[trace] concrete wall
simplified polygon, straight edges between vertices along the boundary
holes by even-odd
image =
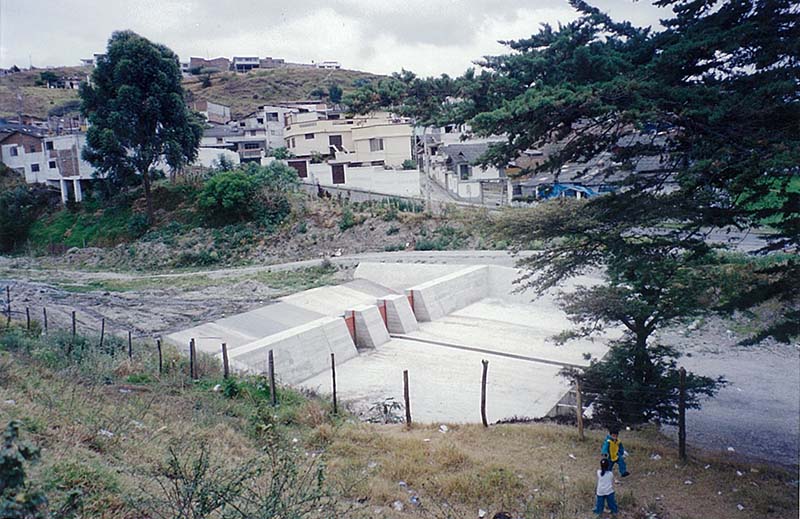
[[[361,262],[354,271],[354,279],[365,279],[389,288],[397,292],[403,292],[410,287],[421,284],[461,270],[467,266],[464,265],[393,263]]]
[[[419,325],[414,314],[407,296],[403,295],[385,296],[379,300],[378,304],[385,306],[387,321],[387,328],[390,333],[394,333],[405,334],[417,330]]]
[[[268,351],[273,350],[276,376],[282,383],[291,384],[298,383],[330,368],[330,353],[335,353],[337,365],[357,356],[357,351],[344,320],[339,317],[325,317],[284,331],[239,347],[229,352],[230,364],[235,370],[254,373],[265,373],[268,369]]]
[[[230,150],[217,148],[202,148],[198,148],[198,156],[194,164],[197,165],[201,165],[205,167],[212,167],[214,163],[219,161],[219,156],[222,155],[235,164],[240,164],[240,158],[239,154]]]
[[[415,197],[420,195],[420,181],[419,172],[415,170],[387,170],[380,166],[370,167],[345,167],[345,184],[333,184],[331,167],[326,163],[321,164],[309,164],[307,178],[302,180],[306,183],[319,185],[326,187],[349,188],[396,196]]]
[[[442,317],[479,300],[489,296],[489,268],[485,266],[472,266],[408,289],[406,294],[413,294],[413,304],[414,312],[418,321],[431,321]]]
[[[389,341],[390,339],[388,331],[376,305],[362,305],[351,310],[355,320],[355,327],[356,345],[360,348],[375,348]]]

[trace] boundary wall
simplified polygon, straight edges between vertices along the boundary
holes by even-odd
[[[337,365],[358,356],[358,352],[345,322],[341,317],[325,317],[269,336],[233,349],[229,351],[230,365],[237,371],[253,373],[266,373],[268,369],[268,351],[273,350],[276,376],[282,383],[293,384],[298,383],[324,371],[330,369],[330,353],[334,353]]]

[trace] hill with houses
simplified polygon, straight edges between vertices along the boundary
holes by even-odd
[[[314,91],[327,93],[329,86],[336,85],[345,93],[355,89],[357,81],[378,76],[367,72],[339,69],[299,68],[256,69],[247,73],[237,73],[229,71],[185,76],[184,85],[191,100],[209,101],[229,106],[233,117],[238,118],[253,112],[260,106],[272,102],[300,99],[307,99]],[[0,118],[16,118],[19,114],[40,119],[76,111],[78,99],[77,83],[48,86],[41,81],[41,73],[50,71],[60,78],[84,79],[91,73],[92,67],[55,67],[57,68],[23,70],[0,77]]]

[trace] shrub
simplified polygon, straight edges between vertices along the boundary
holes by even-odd
[[[198,204],[212,222],[217,223],[231,223],[237,221],[244,221],[252,217],[258,186],[257,181],[251,176],[242,171],[221,172],[208,180],[199,195]]]
[[[345,231],[350,228],[355,227],[356,223],[354,215],[352,211],[349,207],[344,207],[339,224],[340,231]]]
[[[25,465],[38,459],[40,452],[38,448],[29,443],[19,439],[20,422],[12,421],[7,426],[3,434],[3,444],[0,450],[0,517],[11,519],[17,519],[46,517],[47,500],[44,494],[31,488],[26,479]]]
[[[138,238],[144,235],[149,230],[150,224],[148,217],[145,213],[135,213],[130,218],[128,222],[128,233],[133,238]]]
[[[20,186],[0,194],[0,250],[7,251],[13,250],[26,239],[28,232],[36,217],[38,200],[33,190],[27,186]]]
[[[284,160],[292,157],[293,153],[289,151],[286,147],[278,147],[271,151],[271,156],[279,160]]]
[[[403,161],[402,165],[402,169],[407,170],[412,170],[417,169],[417,164],[414,160],[410,159],[407,159]]]

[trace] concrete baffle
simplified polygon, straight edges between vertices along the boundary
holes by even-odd
[[[410,304],[408,297],[404,295],[389,295],[379,299],[379,305],[385,305],[388,331],[391,333],[405,334],[419,329],[419,326]]]
[[[389,341],[390,339],[389,333],[384,323],[377,306],[373,305],[363,305],[354,308],[348,312],[354,316],[355,326],[356,346],[359,348],[374,348]]]

